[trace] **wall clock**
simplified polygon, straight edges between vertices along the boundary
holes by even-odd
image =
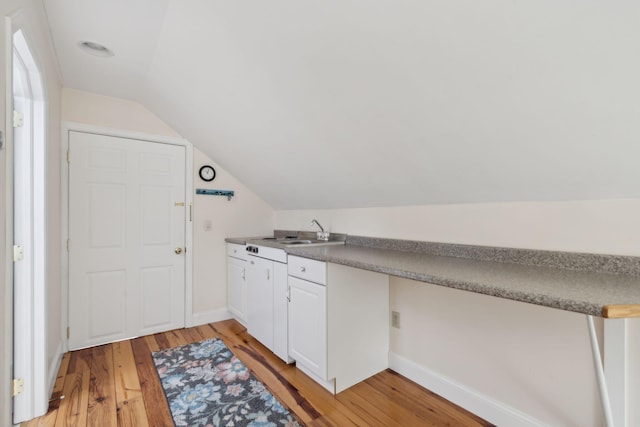
[[[205,165],[200,168],[199,173],[200,178],[204,181],[210,182],[211,181],[216,177],[216,173],[214,168],[209,165]]]

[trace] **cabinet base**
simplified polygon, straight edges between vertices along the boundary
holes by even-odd
[[[334,395],[336,394],[335,387],[335,379],[329,380],[328,381],[321,378],[307,369],[302,365],[296,363],[296,368],[308,376],[314,381],[320,385],[332,394]]]

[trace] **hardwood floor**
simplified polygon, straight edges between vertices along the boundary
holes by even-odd
[[[125,426],[146,427],[173,426],[170,413],[150,355],[152,351],[173,347],[208,338],[219,337],[236,355],[305,426],[491,426],[491,424],[458,407],[394,372],[386,370],[334,396],[319,386],[293,366],[285,364],[248,334],[245,328],[235,321],[230,320],[191,328],[172,331],[77,351],[65,354],[56,381],[48,413],[42,417],[21,425],[25,427],[46,426],[54,427],[71,426]]]

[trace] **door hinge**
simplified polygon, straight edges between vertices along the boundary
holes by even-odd
[[[66,155],[66,157],[67,163],[71,164],[70,163],[70,150],[68,148]]]
[[[16,262],[21,260],[24,259],[24,250],[23,246],[19,245],[14,245],[13,248],[13,261]]]
[[[14,110],[13,113],[13,127],[16,128],[22,127],[24,122],[24,117],[23,113]]]
[[[66,330],[66,336],[68,340],[70,337],[70,327],[67,327]]]
[[[15,379],[13,379],[12,384],[12,396],[14,397],[22,393],[24,389],[24,383],[23,379],[19,378]]]
[[[67,252],[70,252],[70,239],[67,239],[66,246]]]

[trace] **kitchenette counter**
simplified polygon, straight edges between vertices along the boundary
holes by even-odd
[[[225,238],[225,242],[228,243],[243,245],[247,244],[247,242],[264,239],[266,237],[237,237],[239,238],[233,237],[229,237],[231,238]]]
[[[352,236],[347,236],[345,245],[285,247],[276,242],[260,243],[270,246],[283,248],[289,254],[343,265],[477,293],[607,318],[640,317],[640,258],[636,257],[461,245]],[[264,238],[227,238],[226,242],[242,244],[255,242]]]
[[[481,247],[377,239],[359,240],[350,242],[348,237],[347,245],[309,248],[299,247],[286,249],[289,254],[343,265],[458,289],[585,314],[613,318],[640,316],[640,258],[632,257]]]
[[[345,234],[332,234],[328,240],[317,240],[315,232],[290,231],[286,230],[276,230],[273,236],[253,237],[234,237],[226,238],[224,242],[243,245],[256,245],[269,247],[277,249],[286,249],[292,246],[289,242],[299,243],[295,241],[302,240],[306,241],[305,247],[315,246],[338,245],[344,245],[347,235]]]

